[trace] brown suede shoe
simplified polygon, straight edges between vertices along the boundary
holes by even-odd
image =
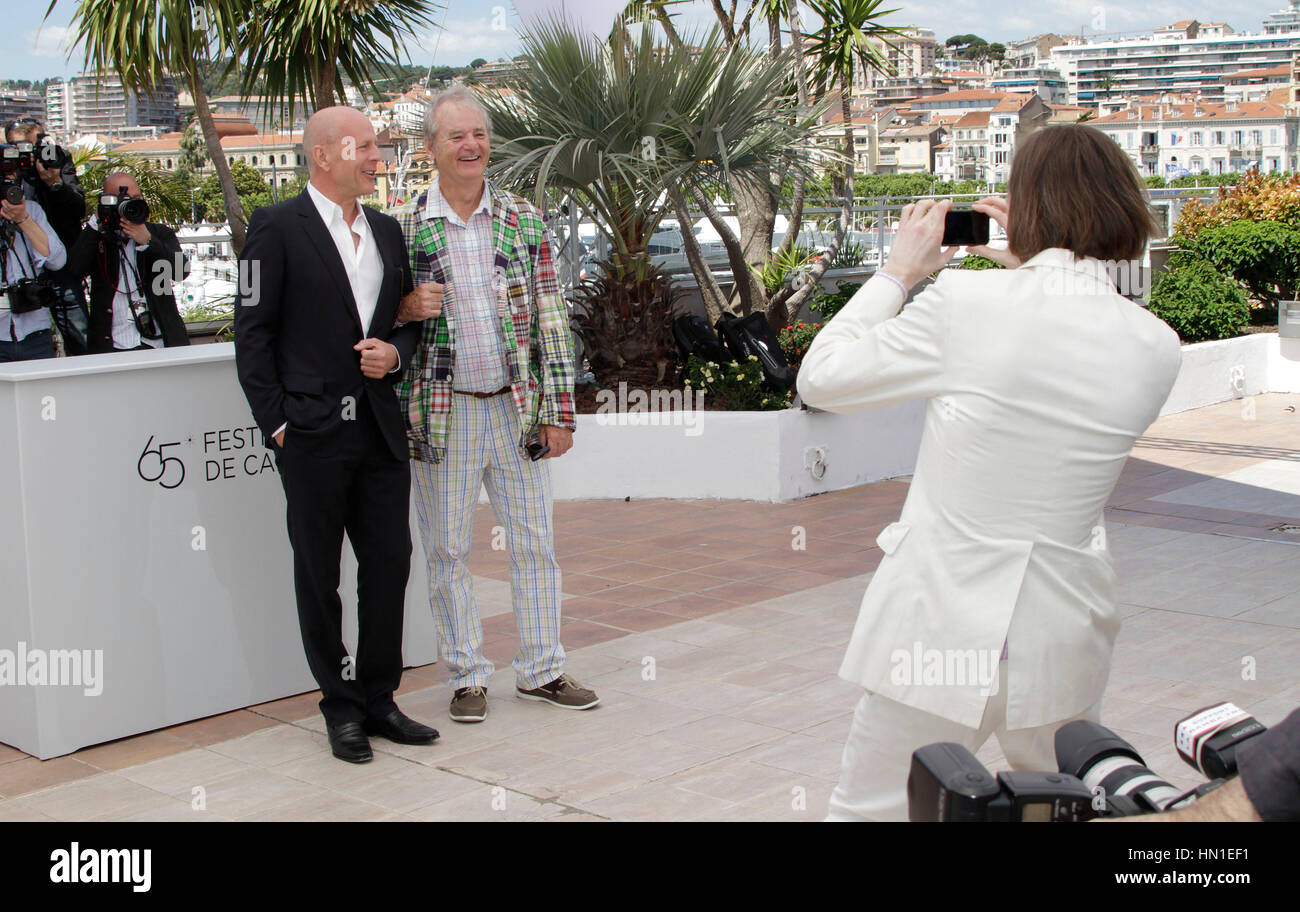
[[[584,710],[595,707],[600,702],[593,690],[582,687],[577,681],[567,674],[561,674],[557,679],[536,689],[526,690],[517,687],[517,696],[523,699],[545,702],[565,709]]]

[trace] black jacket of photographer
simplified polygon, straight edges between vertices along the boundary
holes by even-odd
[[[115,351],[112,332],[114,299],[120,283],[120,253],[127,240],[119,234],[107,235],[87,224],[70,249],[67,268],[79,277],[90,277],[90,319],[89,336],[91,354]],[[170,291],[171,282],[180,282],[189,272],[188,259],[184,258],[175,231],[164,225],[148,222],[150,241],[143,249],[137,248],[135,265],[147,304],[162,334],[164,346],[169,347],[189,344],[188,332],[179,314],[174,296]],[[183,264],[176,275],[178,262]]]
[[[75,163],[67,153],[60,148],[60,163],[61,183],[52,187],[39,178],[26,178],[23,183],[25,195],[40,204],[51,226],[68,251],[72,250],[81,233],[86,214],[85,194],[76,173]],[[46,272],[49,277],[57,279],[76,280],[68,264],[61,269]]]

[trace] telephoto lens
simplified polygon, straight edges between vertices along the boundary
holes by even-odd
[[[1200,709],[1175,724],[1175,746],[1182,759],[1210,780],[1234,775],[1237,771],[1236,757],[1240,744],[1267,730],[1262,723],[1230,702],[1223,702]]]
[[[143,224],[147,221],[150,211],[149,207],[146,201],[142,199],[132,198],[124,196],[119,204],[119,213],[122,220],[137,224]]]
[[[1136,750],[1122,738],[1098,723],[1086,720],[1075,720],[1058,729],[1053,742],[1060,772],[1078,777],[1095,794],[1109,802],[1113,799],[1127,799],[1123,804],[1129,807],[1129,800],[1138,813],[1154,812],[1172,809],[1194,800],[1150,770]]]

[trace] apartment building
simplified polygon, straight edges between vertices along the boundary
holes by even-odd
[[[1290,86],[1292,66],[1284,65],[1240,71],[1222,77],[1224,97],[1224,101],[1266,101],[1275,89]]]
[[[1007,67],[1014,69],[1033,69],[1046,66],[1050,60],[1051,48],[1067,43],[1064,37],[1053,33],[1045,33],[1028,38],[1007,42],[1004,63]]]
[[[138,94],[124,87],[119,76],[112,73],[97,72],[81,74],[61,83],[49,84],[46,94],[46,122],[48,131],[63,137],[81,133],[101,133],[116,137],[124,128],[157,126],[173,131],[178,125],[178,106],[175,85],[171,77],[164,77],[161,86],[151,94]]]
[[[1219,103],[1191,100],[1177,103],[1151,104],[1135,103],[1128,109],[1097,118],[1091,123],[1108,134],[1134,160],[1142,174],[1168,177],[1203,173],[1218,174],[1247,171],[1254,166],[1265,172],[1300,170],[1300,157],[1297,153],[1297,138],[1300,133],[1300,116],[1275,102],[1229,102]]]
[[[942,124],[904,125],[886,127],[880,131],[877,161],[877,172],[902,174],[911,173],[934,173],[936,148],[947,139],[948,131]]]
[[[34,118],[44,123],[47,116],[44,97],[39,90],[20,89],[7,87],[0,88],[0,122],[7,123],[23,118]]]
[[[1008,68],[989,81],[989,89],[996,92],[1033,92],[1050,105],[1067,103],[1069,95],[1069,87],[1063,76],[1056,70],[1041,66],[1028,68]]]
[[[888,64],[887,72],[870,68],[859,68],[855,73],[854,92],[868,92],[880,83],[893,79],[907,79],[933,75],[935,70],[937,40],[932,29],[915,26],[899,28],[900,36],[892,36],[887,45],[883,39],[872,38],[867,40]]]
[[[1103,102],[1142,93],[1199,92],[1209,101],[1225,101],[1223,76],[1241,71],[1287,65],[1300,49],[1300,0],[1292,0],[1292,9],[1272,14],[1264,24],[1264,34],[1237,34],[1224,23],[1199,24],[1192,19],[1159,29],[1148,36],[1104,41],[1075,41],[1052,49],[1051,60],[1067,81],[1071,103]]]

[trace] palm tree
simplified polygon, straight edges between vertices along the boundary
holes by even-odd
[[[75,30],[74,43],[84,43],[86,68],[116,72],[127,90],[148,95],[159,88],[168,72],[179,77],[191,92],[209,157],[218,173],[229,218],[232,245],[236,253],[243,248],[245,225],[227,159],[223,152],[202,80],[202,69],[216,52],[217,57],[235,54],[237,27],[251,16],[251,0],[80,0],[72,24]],[[45,16],[46,20],[58,0],[51,0]]]
[[[372,67],[387,76],[402,59],[402,42],[413,36],[417,27],[433,28],[430,11],[441,6],[428,0],[262,0],[256,6],[256,14],[240,25],[239,46],[243,53],[241,91],[247,97],[264,80],[264,93],[275,101],[286,120],[292,124],[294,107],[305,98],[317,109],[330,106],[343,97],[344,74],[356,85],[374,89]],[[239,62],[233,61],[227,73]]]
[[[514,99],[488,94],[481,99],[492,113],[494,132],[502,140],[495,151],[494,177],[545,204],[548,191],[566,194],[603,233],[612,251],[606,272],[614,279],[653,284],[659,280],[648,269],[647,244],[657,225],[672,212],[678,215],[686,240],[694,239],[685,209],[686,198],[712,210],[709,194],[728,175],[766,169],[778,156],[800,157],[814,117],[793,121],[788,115],[794,104],[781,89],[788,76],[789,60],[774,61],[740,47],[727,47],[715,30],[694,49],[680,42],[666,46],[656,43],[652,32],[644,28],[635,39],[616,27],[607,43],[582,33],[563,21],[538,24],[524,40],[527,64],[514,83]],[[620,366],[637,358],[663,358],[672,347],[657,315],[649,322],[661,341],[647,350],[636,340],[641,317],[630,312],[607,324],[606,338],[584,338],[593,361]],[[737,244],[728,254],[739,261],[738,277],[749,274]],[[696,275],[712,276],[687,244]],[[721,300],[712,300],[710,310],[721,310]],[[704,287],[706,300],[716,284]]]

